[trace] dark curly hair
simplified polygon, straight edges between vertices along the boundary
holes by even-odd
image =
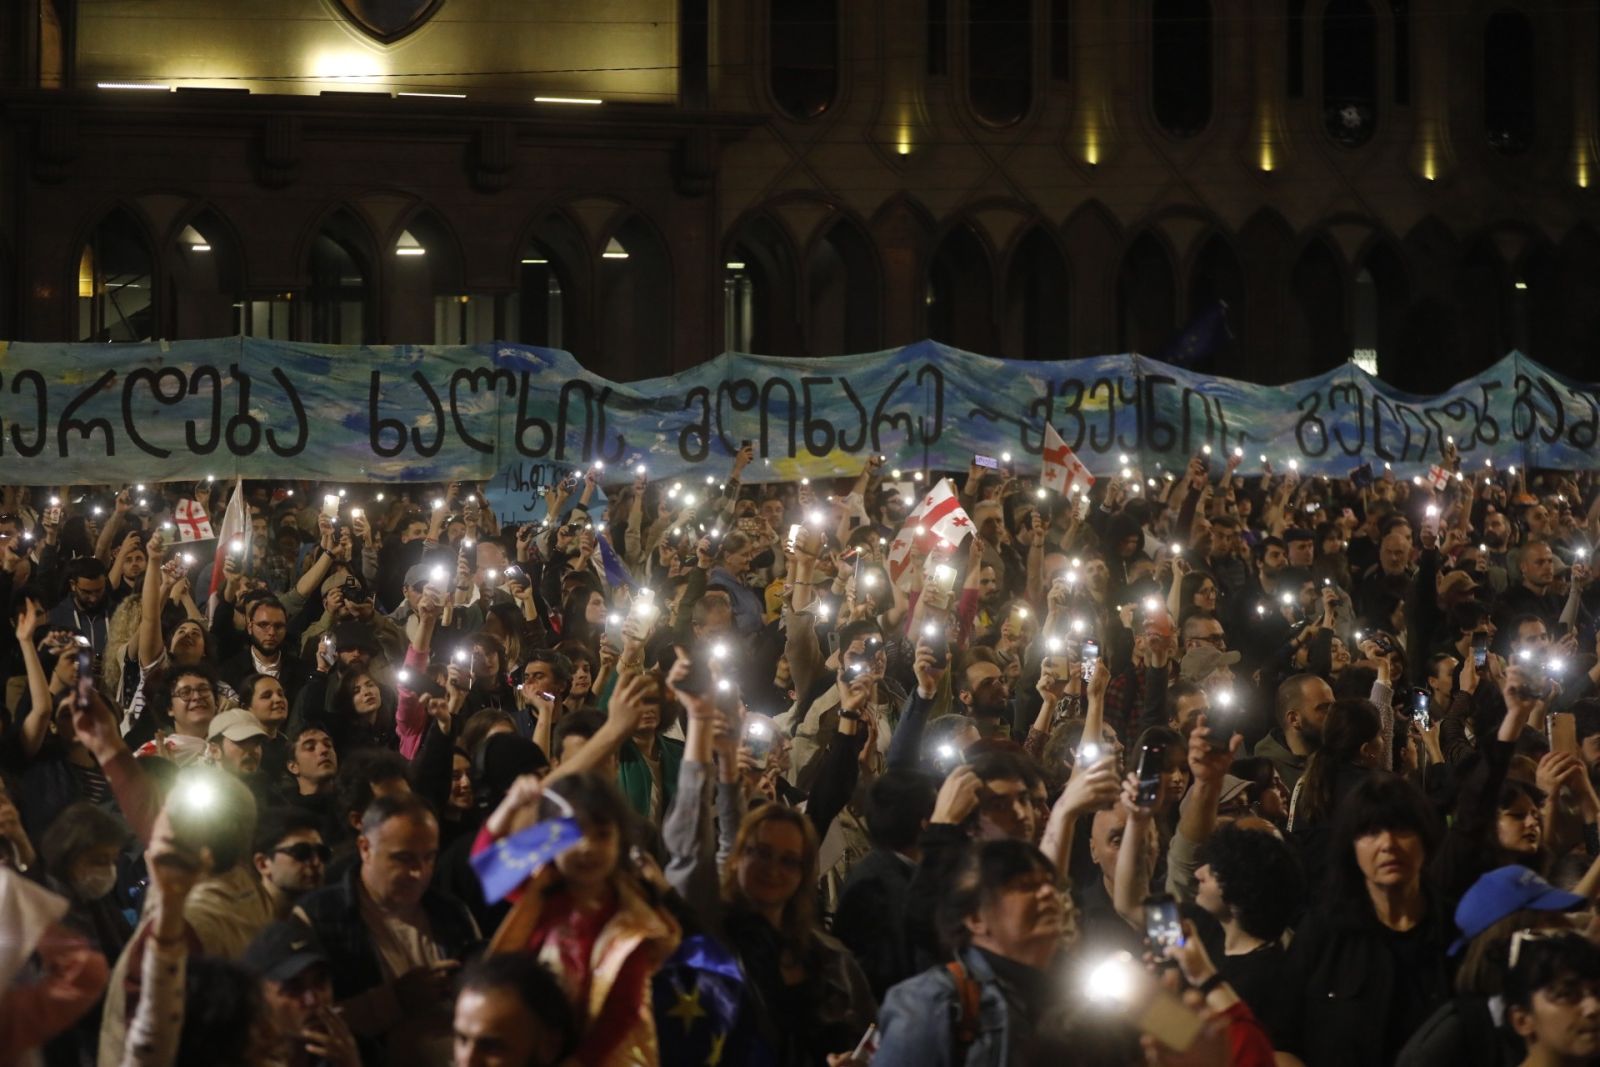
[[[1206,844],[1203,855],[1222,891],[1223,900],[1242,929],[1251,936],[1267,941],[1276,941],[1298,914],[1305,891],[1303,874],[1297,856],[1291,848],[1275,834],[1262,830],[1245,829],[1235,825],[1225,825],[1218,828]]]
[[[1530,1011],[1534,994],[1539,990],[1551,988],[1564,980],[1581,982],[1587,984],[1600,982],[1600,949],[1577,932],[1557,933],[1540,931],[1544,936],[1525,940],[1520,947],[1517,965],[1512,967],[1506,978],[1504,996],[1507,1007]]]

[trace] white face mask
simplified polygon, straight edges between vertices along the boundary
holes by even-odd
[[[80,900],[95,901],[105,896],[114,889],[117,881],[117,869],[115,864],[95,867],[73,877],[71,881],[73,892]]]

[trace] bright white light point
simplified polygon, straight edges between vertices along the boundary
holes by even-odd
[[[216,789],[209,781],[197,780],[186,784],[183,794],[183,804],[192,809],[208,809],[216,802]]]
[[[1088,969],[1084,982],[1084,993],[1090,1000],[1121,1003],[1130,996],[1133,986],[1132,965],[1126,953],[1119,953]]]

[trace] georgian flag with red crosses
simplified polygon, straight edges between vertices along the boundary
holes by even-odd
[[[973,523],[960,504],[955,491],[948,479],[942,479],[928,490],[891,544],[887,557],[891,580],[898,582],[909,566],[914,545],[925,555],[941,541],[953,547],[958,545],[974,530]]]
[[[1076,485],[1076,492],[1087,495],[1095,482],[1095,478],[1067,445],[1051,425],[1047,423],[1045,429],[1041,485],[1048,490],[1066,497]]]

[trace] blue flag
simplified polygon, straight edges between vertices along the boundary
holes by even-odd
[[[1227,319],[1227,304],[1219,299],[1197,315],[1153,357],[1174,366],[1192,367],[1218,349],[1224,341],[1232,338]]]
[[[574,818],[557,818],[546,820],[496,842],[483,852],[471,857],[470,862],[478,877],[487,903],[497,903],[520,886],[541,867],[576,845],[582,839],[582,831]]]
[[[613,587],[624,586],[633,591],[634,583],[629,573],[615,552],[607,536],[603,534],[596,537],[607,583]]]
[[[662,1067],[770,1067],[776,1060],[755,1026],[756,1009],[738,961],[729,950],[709,936],[689,934],[652,979],[654,1008]]]

